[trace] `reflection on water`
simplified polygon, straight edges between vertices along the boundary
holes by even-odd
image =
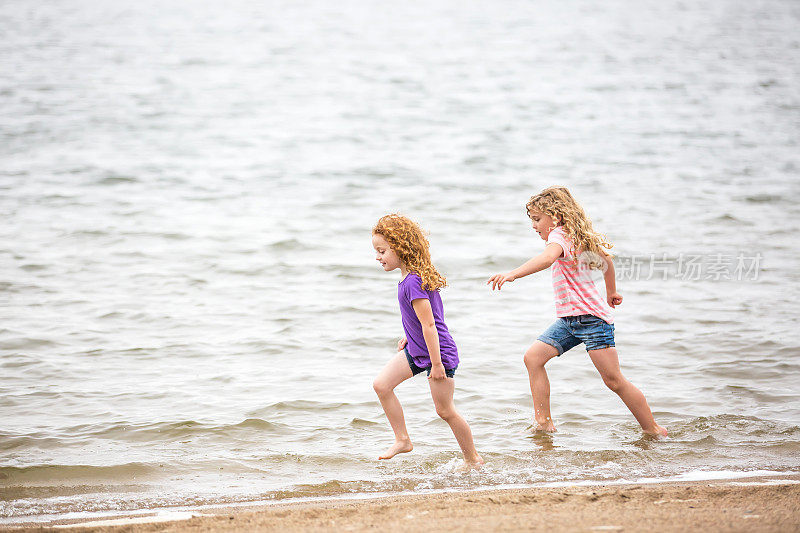
[[[550,451],[558,447],[554,441],[554,435],[542,432],[543,431],[533,431],[529,438],[535,444],[544,452]]]

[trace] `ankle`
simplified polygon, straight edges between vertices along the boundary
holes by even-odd
[[[471,464],[481,464],[484,462],[481,456],[476,452],[469,454],[463,454],[465,462]]]
[[[646,434],[658,436],[667,436],[668,434],[667,430],[658,424],[654,424],[651,428],[646,428],[642,427],[644,433]]]

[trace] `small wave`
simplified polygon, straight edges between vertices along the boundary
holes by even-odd
[[[288,412],[294,412],[301,411],[315,413],[321,411],[330,411],[339,409],[345,407],[372,407],[375,405],[371,402],[362,402],[358,403],[342,402],[326,402],[310,400],[294,400],[290,401],[283,401],[275,403],[249,413],[249,416],[260,417],[271,414],[284,414]]]
[[[293,238],[289,238],[287,239],[282,239],[271,243],[267,245],[268,250],[281,251],[287,251],[300,249],[306,247],[300,240]]]
[[[374,178],[390,178],[395,176],[408,174],[408,169],[403,167],[387,168],[365,167],[361,167],[353,169],[353,175],[364,176]]]
[[[266,266],[258,266],[250,268],[234,268],[219,266],[214,268],[215,273],[239,276],[244,276],[257,277],[269,273],[271,269]]]
[[[183,59],[180,63],[181,66],[203,66],[207,65],[214,64],[214,62],[210,61],[205,58],[197,57]]]
[[[353,427],[371,427],[381,425],[379,422],[357,418],[353,418],[349,425]]]
[[[109,466],[75,465],[51,465],[45,464],[22,467],[0,467],[0,484],[4,486],[23,484],[35,484],[42,483],[67,482],[74,485],[90,482],[101,482],[106,481],[118,483],[120,479],[134,479],[138,477],[143,478],[160,471],[157,465],[136,462],[125,464]]]
[[[738,218],[730,213],[725,213],[709,219],[708,218],[708,222],[718,222],[727,224],[746,225],[751,226],[754,224],[752,222]]]
[[[746,396],[758,402],[763,405],[777,404],[797,398],[797,394],[793,392],[784,394],[772,393],[752,387],[740,385],[727,385],[725,388],[736,396]],[[774,375],[778,376],[781,375],[777,373]]]
[[[377,481],[358,480],[348,481],[335,479],[315,484],[299,484],[285,490],[272,491],[263,495],[265,500],[280,500],[339,496],[353,494],[399,493],[413,490],[419,486],[419,479],[396,478]]]
[[[63,445],[63,440],[55,437],[46,437],[35,434],[27,435],[16,435],[0,433],[0,451],[4,452],[17,449],[38,448],[49,448],[56,449]],[[4,407],[10,406],[6,401]],[[0,473],[0,480],[4,479]]]
[[[192,238],[189,234],[177,232],[161,231],[124,231],[119,233],[121,236],[128,237],[148,237],[161,238],[171,240],[177,240],[181,241],[188,240]]]
[[[48,339],[29,337],[18,337],[16,338],[8,339],[0,342],[0,349],[11,350],[21,350],[25,349],[28,350],[38,348],[58,346],[60,344]]]
[[[791,437],[797,439],[800,435],[800,426],[774,421],[762,419],[754,416],[730,414],[722,414],[706,417],[698,417],[679,425],[673,425],[670,429],[670,436],[685,442],[703,443],[705,438],[713,438],[719,445],[732,444],[736,445],[774,443],[783,445],[792,443]]]
[[[342,305],[342,306],[329,307],[329,313],[337,315],[348,313],[359,314],[366,314],[370,316],[395,316],[396,312],[383,309],[377,309],[374,307],[364,306],[366,307],[358,307],[351,305]]]
[[[770,203],[781,202],[785,198],[779,195],[769,194],[756,194],[754,195],[750,195],[743,198],[744,201],[750,203]]]
[[[49,266],[40,264],[28,263],[30,264],[24,264],[19,267],[20,269],[29,272],[36,272],[46,270],[50,267]]]
[[[29,171],[25,170],[0,170],[0,176],[7,176],[12,177],[21,176],[25,176],[29,174]],[[3,90],[1,94],[6,92],[4,91]]]
[[[83,166],[66,167],[62,168],[54,169],[53,173],[57,175],[74,174],[72,175],[78,174],[91,173],[102,172],[101,168],[91,165],[85,165]]]
[[[272,432],[279,433],[284,431],[289,427],[283,424],[253,417],[236,424],[213,425],[200,423],[192,420],[173,422],[165,422],[146,424],[117,424],[110,426],[102,426],[97,424],[76,426],[66,429],[64,433],[72,438],[77,437],[87,437],[132,442],[173,441],[183,441],[209,437],[219,436],[227,439],[239,433],[250,432],[256,430],[260,433],[267,433]]]
[[[103,236],[107,236],[111,234],[108,231],[100,229],[85,229],[81,230],[78,230],[70,232],[66,235],[73,236],[79,236],[77,237],[86,236],[90,237]]]
[[[115,175],[113,174],[99,179],[96,183],[100,185],[116,185],[126,183],[134,183],[139,181],[137,177],[132,176],[120,175]]]
[[[284,425],[274,423],[258,418],[249,418],[238,424],[228,426],[224,426],[220,429],[224,431],[228,429],[245,428],[263,430],[273,430]]]
[[[97,317],[97,318],[101,320],[121,318],[125,316],[125,314],[119,311],[112,311],[103,314]]]
[[[42,363],[38,358],[27,354],[19,353],[9,353],[0,358],[0,368],[7,369],[13,369],[29,367],[34,367]],[[12,397],[12,395],[6,394],[3,401],[0,404],[1,405]]]

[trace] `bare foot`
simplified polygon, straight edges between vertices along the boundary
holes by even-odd
[[[646,430],[643,432],[647,435],[650,435],[659,438],[663,437],[667,437],[668,431],[664,428],[656,424],[652,430]]]
[[[466,464],[472,468],[480,468],[485,462],[482,457],[478,454],[476,453],[474,457],[469,459],[465,459],[465,464]]]
[[[476,453],[475,456],[469,459],[465,457],[463,465],[460,469],[463,473],[471,470],[479,470],[484,463],[484,461],[481,456]]]
[[[553,433],[557,431],[552,420],[548,416],[548,418],[542,421],[535,420],[534,431],[538,433],[539,431],[544,432]]]
[[[390,459],[396,455],[401,453],[405,453],[409,452],[413,450],[413,446],[409,438],[404,440],[398,440],[391,446],[388,451],[378,458],[382,460],[386,459]]]

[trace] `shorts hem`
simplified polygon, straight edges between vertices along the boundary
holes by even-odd
[[[590,348],[587,346],[586,348],[587,352],[592,351],[598,350],[615,347],[615,346],[614,342],[610,344],[595,346],[594,346]]]
[[[538,340],[552,346],[557,349],[558,353],[557,356],[561,356],[565,351],[561,344],[554,340],[549,338],[540,336],[536,339]]]

